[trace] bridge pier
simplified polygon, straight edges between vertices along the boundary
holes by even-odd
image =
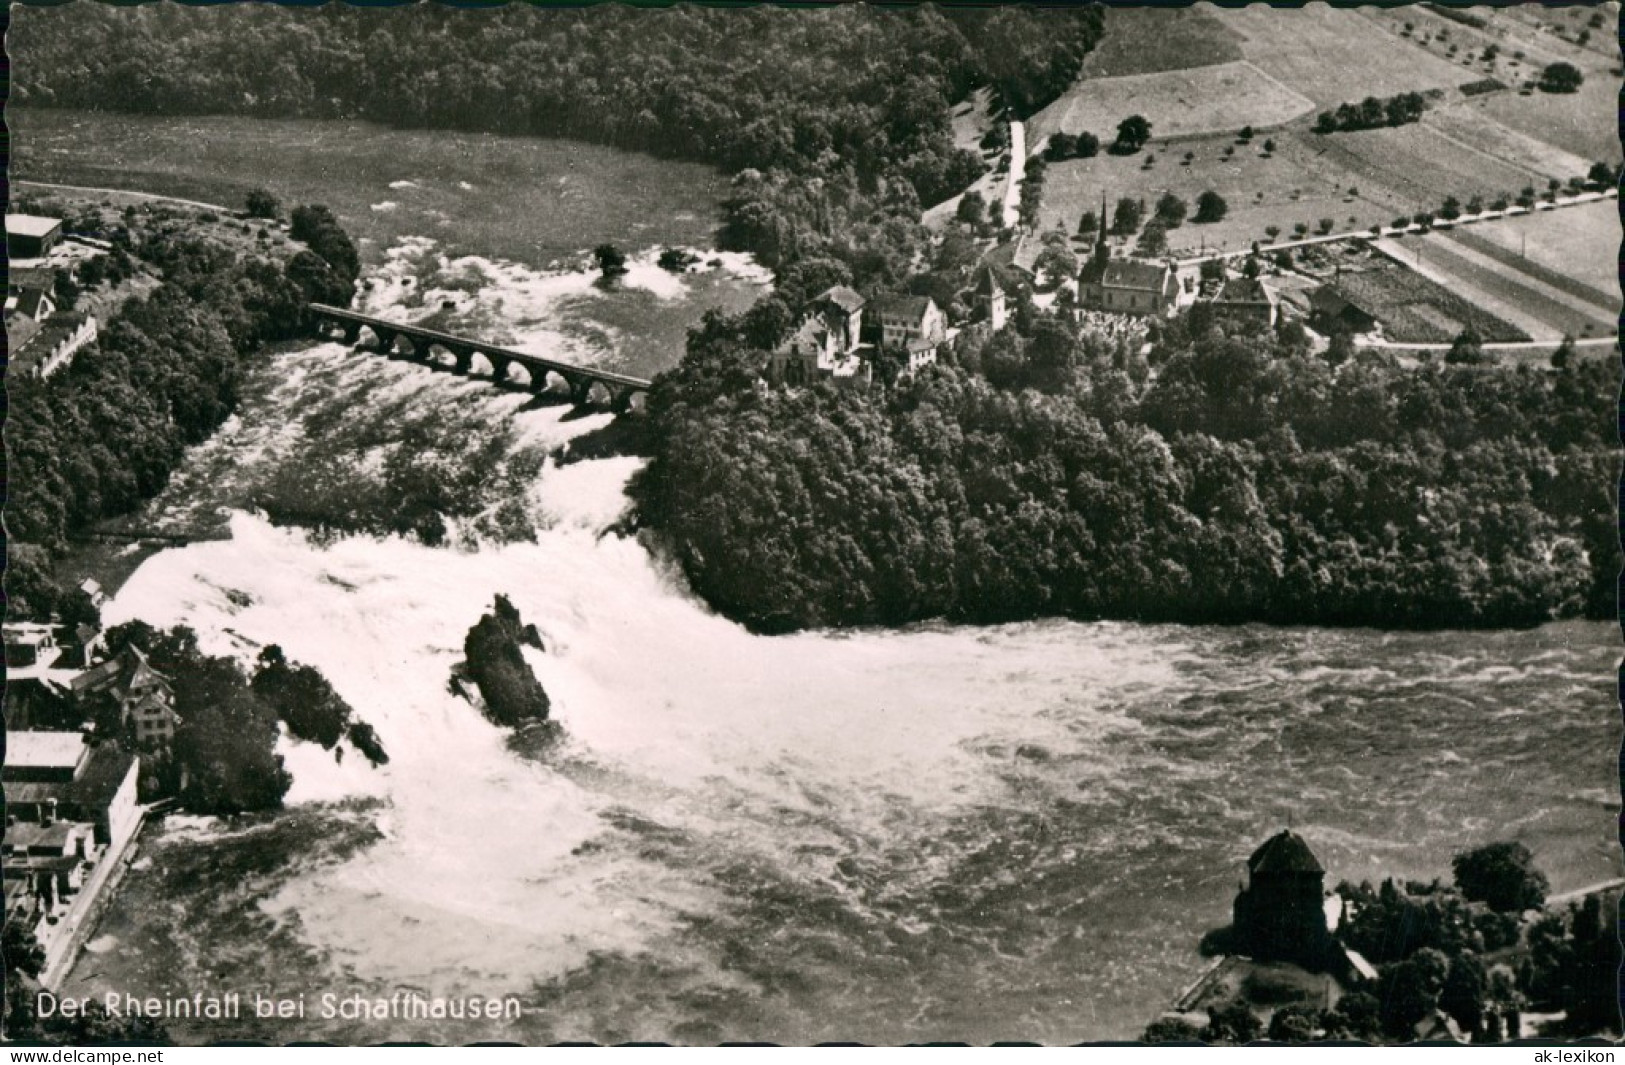
[[[610,410],[617,415],[625,413],[631,409],[632,400],[635,393],[633,389],[627,388],[611,388],[610,393]]]
[[[359,342],[361,327],[360,323],[352,322],[335,323],[340,326],[345,343],[353,347]]]
[[[499,383],[507,382],[510,369],[513,361],[501,356],[486,352],[485,356],[492,366],[491,376],[493,381]]]
[[[457,372],[467,376],[471,371],[473,349],[457,346],[458,347],[447,346],[454,358]]]
[[[398,334],[393,331],[376,327],[374,329],[378,342],[378,350],[383,354],[390,357],[396,357],[395,344]]]
[[[575,406],[584,407],[590,405],[592,388],[594,383],[593,379],[589,377],[582,377],[570,376],[565,378],[570,390],[571,401]]]

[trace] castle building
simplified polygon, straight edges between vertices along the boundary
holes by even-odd
[[[1304,840],[1289,830],[1283,830],[1260,845],[1248,859],[1248,879],[1233,903],[1233,928],[1237,950],[1258,961],[1284,961],[1322,971],[1336,960],[1337,948],[1329,929],[1324,889],[1325,871]]]
[[[872,371],[859,350],[865,300],[861,295],[846,286],[835,286],[811,300],[802,321],[771,353],[766,366],[766,377],[773,383],[795,385],[809,384],[823,377],[843,385],[867,384]]]

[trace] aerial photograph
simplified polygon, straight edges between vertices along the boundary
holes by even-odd
[[[10,7],[6,328],[4,1038],[27,1043],[670,1043],[1503,1042],[1620,1038],[1619,465],[1620,5],[802,6],[106,4]]]

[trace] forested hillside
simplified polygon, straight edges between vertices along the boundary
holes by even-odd
[[[994,84],[1006,106],[1020,114],[1045,102],[1069,84],[1100,33],[1100,10],[877,8],[630,9],[613,3],[568,10],[517,3],[476,11],[432,3],[376,10],[338,3],[319,7],[83,4],[18,12],[10,41],[17,63],[14,99],[26,106],[113,107],[139,112],[359,118],[397,125],[570,137],[718,164],[731,171],[754,171],[733,208],[732,242],[775,265],[837,243],[859,278],[888,267],[878,260],[912,253],[911,236],[884,229],[916,226],[920,207],[953,195],[979,173],[979,158],[952,145],[947,105],[980,84]]]
[[[633,488],[643,522],[657,528],[697,590],[721,611],[762,631],[945,618],[988,623],[1041,616],[1421,627],[1520,626],[1561,617],[1611,617],[1618,556],[1607,485],[1616,459],[1610,419],[1592,403],[1617,377],[1604,359],[1572,364],[1556,373],[1488,366],[1402,368],[1385,354],[1363,353],[1339,367],[1307,350],[1300,335],[1187,333],[1183,321],[1168,329],[1147,363],[1125,347],[1084,339],[1042,317],[1026,338],[1011,329],[886,393],[750,388],[759,360],[742,323],[715,318],[694,335],[684,365],[657,382],[652,398],[654,457]]]
[[[353,245],[323,207],[296,210],[296,230],[323,254],[306,249],[282,259],[270,253],[244,252],[201,234],[210,227],[171,219],[169,209],[149,206],[119,215],[97,207],[67,219],[73,231],[109,234],[113,253],[78,267],[78,282],[90,293],[139,271],[163,279],[147,296],[131,298],[102,328],[99,339],[68,366],[44,380],[8,381],[9,407],[6,434],[11,489],[6,508],[7,531],[14,541],[54,552],[104,518],[129,512],[162,489],[185,448],[206,439],[232,413],[247,362],[266,342],[303,335],[308,301],[350,301],[357,269]],[[47,616],[61,604],[48,572],[30,553],[14,554],[6,575],[10,616]]]

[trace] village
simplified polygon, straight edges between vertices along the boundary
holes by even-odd
[[[1419,216],[1363,231],[1322,234],[1181,258],[1150,256],[1109,235],[1134,225],[1108,227],[1105,195],[1098,215],[1087,211],[1076,236],[1055,231],[1035,236],[1022,224],[1003,230],[1011,239],[990,244],[950,312],[929,295],[896,294],[869,301],[851,287],[839,284],[811,298],[791,333],[776,346],[763,371],[767,382],[801,386],[825,379],[842,388],[873,384],[877,357],[891,364],[897,377],[911,375],[967,341],[1003,330],[1015,298],[1070,322],[1079,332],[1144,341],[1152,324],[1192,310],[1208,322],[1227,321],[1270,330],[1290,324],[1303,329],[1313,352],[1325,353],[1337,341],[1348,351],[1361,348],[1389,351],[1410,362],[1452,351],[1544,362],[1557,348],[1612,348],[1617,342],[1605,296],[1565,278],[1562,292],[1551,286],[1554,274],[1535,263],[1489,265],[1511,276],[1518,268],[1542,276],[1527,283],[1556,292],[1562,330],[1522,330],[1491,300],[1477,302],[1433,268],[1450,253],[1427,242],[1470,241],[1510,257],[1489,239],[1454,232],[1480,223],[1488,231],[1524,222],[1537,226],[1560,209],[1574,218],[1551,223],[1560,229],[1617,226],[1613,175],[1599,173],[1564,193],[1552,188],[1540,202],[1475,204],[1472,215],[1457,208],[1449,219]],[[1144,201],[1122,200],[1117,216],[1145,214]],[[1089,242],[1080,266],[1073,244]]]
[[[99,626],[84,620],[74,625],[8,621],[4,627],[7,728],[3,779],[7,801],[3,865],[8,936],[32,934],[43,954],[40,982],[48,988],[61,978],[133,856],[134,843],[152,806],[141,804],[143,761],[168,757],[178,723],[170,680],[153,668],[137,646],[106,656]],[[103,599],[99,586],[89,580],[81,590],[93,604]]]

